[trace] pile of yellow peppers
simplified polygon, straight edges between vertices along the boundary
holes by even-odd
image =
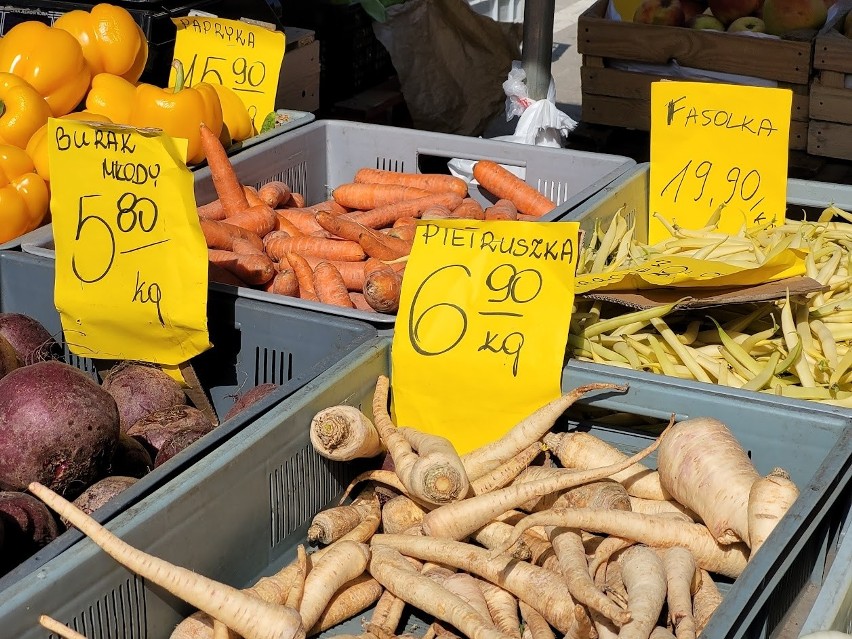
[[[243,140],[255,134],[251,118],[239,97],[227,87],[202,83],[189,88],[184,86],[182,70],[178,67],[174,86],[163,88],[139,82],[148,58],[148,43],[141,28],[124,8],[104,3],[96,5],[89,11],[73,10],[59,17],[51,27],[36,21],[26,21],[15,26],[0,39],[0,242],[6,242],[42,225],[48,216],[50,176],[47,155],[47,120],[51,117],[120,124],[163,129],[168,135],[188,139],[187,163],[193,164],[204,160],[199,129],[202,122],[219,136],[226,145]]]

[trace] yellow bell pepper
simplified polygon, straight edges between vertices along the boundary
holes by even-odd
[[[0,242],[7,242],[42,225],[48,211],[49,197],[48,189],[43,179],[34,173],[33,163],[24,150],[12,145],[0,145]]]
[[[79,43],[93,75],[101,73],[109,73],[120,76],[133,83],[137,82],[145,67],[148,56],[148,44],[145,34],[127,10],[121,7],[103,3],[94,6],[90,12],[83,10],[74,10],[60,16],[54,23],[54,28],[63,30],[71,34]]]
[[[93,77],[90,89],[86,97],[86,111],[102,115],[108,118],[112,122],[118,124],[129,124],[132,107],[136,96],[136,85],[117,75],[106,73],[100,73]]]
[[[0,40],[0,71],[14,73],[30,83],[46,101],[55,117],[69,113],[82,101],[89,86],[91,74],[80,44],[68,32],[50,27],[38,21],[25,21],[14,26]]]
[[[129,124],[135,127],[145,127],[160,128],[172,137],[188,139],[187,164],[195,164],[204,160],[205,155],[201,145],[200,126],[202,122],[219,138],[223,124],[222,108],[217,94],[212,85],[205,83],[200,83],[191,88],[184,88],[184,74],[182,66],[178,60],[174,64],[177,71],[175,85],[165,89],[147,84],[138,85]]]
[[[256,133],[254,129],[252,120],[245,105],[236,93],[230,88],[217,84],[212,84],[220,100],[224,123],[232,141],[237,142],[250,138]]]
[[[46,123],[51,114],[50,108],[42,96],[24,80],[18,76],[11,73],[0,72],[0,144],[10,144],[24,149],[33,134]]]
[[[47,182],[50,180],[48,161],[48,140],[47,136],[48,126],[46,123],[32,135],[26,147],[26,152],[30,157],[35,168],[35,172]],[[59,119],[77,120],[91,122],[111,123],[110,119],[102,115],[85,111],[68,113]]]

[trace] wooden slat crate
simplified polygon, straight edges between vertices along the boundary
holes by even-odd
[[[815,42],[813,66],[816,74],[811,86],[810,107],[810,117],[807,149],[809,154],[848,160],[852,160],[852,88],[846,88],[844,83],[847,74],[852,75],[852,39],[846,37],[836,29],[826,34],[818,36]]]
[[[578,20],[578,50],[583,56],[581,71],[582,101],[582,122],[642,130],[650,129],[650,85],[666,76],[622,70],[613,67],[613,62],[636,62],[666,65],[674,60],[681,66],[717,72],[738,74],[776,81],[779,86],[792,89],[794,95],[791,115],[790,148],[804,150],[807,146],[809,110],[809,83],[812,72],[813,41],[756,38],[713,31],[616,21],[605,18],[608,0],[597,0]]]

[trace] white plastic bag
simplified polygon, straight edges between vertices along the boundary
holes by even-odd
[[[507,79],[502,85],[506,96],[506,116],[507,122],[516,116],[520,116],[514,134],[510,136],[503,136],[499,139],[526,144],[562,148],[566,136],[578,125],[575,121],[556,107],[556,90],[554,81],[551,76],[546,100],[532,100],[529,95],[526,83],[526,73],[520,61],[515,60],[513,63]]]

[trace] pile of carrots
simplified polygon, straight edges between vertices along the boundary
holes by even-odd
[[[335,187],[332,199],[307,206],[303,194],[293,193],[287,184],[275,180],[255,189],[241,184],[219,140],[202,124],[202,139],[218,199],[197,209],[208,248],[210,281],[255,288],[274,293],[349,308],[392,314],[397,312],[404,268],[412,246],[417,220],[460,218],[483,220],[537,220],[557,205],[497,163],[485,160],[475,163],[474,178],[498,200],[486,209],[469,196],[467,181],[454,176],[439,174],[414,174],[364,168],[356,172],[353,182]]]
[[[714,578],[736,579],[796,499],[799,490],[780,468],[762,478],[726,424],[706,416],[670,423],[650,446],[630,457],[587,432],[556,430],[557,418],[577,400],[592,391],[624,392],[627,387],[604,383],[582,385],[540,408],[498,439],[461,457],[447,439],[393,424],[388,411],[389,379],[378,377],[369,416],[350,405],[331,406],[317,413],[310,424],[310,440],[319,455],[337,461],[384,457],[383,469],[364,472],[351,483],[341,503],[358,486],[354,501],[317,513],[308,532],[308,542],[322,546],[310,554],[299,545],[296,560],[242,592],[129,547],[66,501],[37,483],[29,489],[122,564],[199,609],[176,627],[170,639],[243,637],[247,639],[305,639],[375,607],[363,621],[362,639],[410,638],[399,629],[406,606],[422,611],[430,624],[423,637],[490,639],[612,639],[696,639],[722,600]],[[656,450],[657,470],[639,463]],[[72,637],[62,625],[50,629]]]

